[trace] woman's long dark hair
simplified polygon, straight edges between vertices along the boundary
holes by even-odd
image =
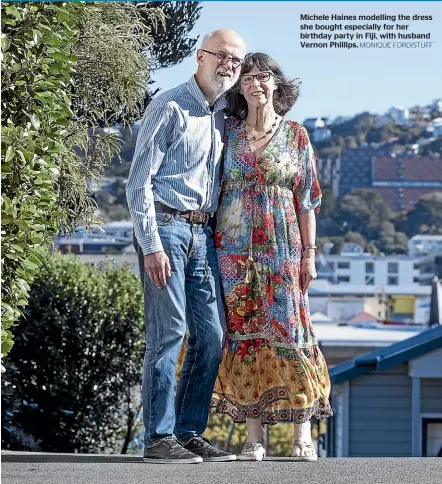
[[[255,67],[261,71],[270,71],[274,77],[277,88],[274,93],[273,98],[273,104],[275,111],[278,115],[283,116],[290,110],[297,100],[301,83],[299,79],[289,80],[285,77],[279,65],[269,56],[263,53],[251,53],[246,56],[242,67],[240,76],[248,73]],[[228,106],[226,110],[227,115],[242,119],[246,119],[248,112],[248,108],[247,103],[243,95],[239,93],[241,85],[240,78],[227,95]]]

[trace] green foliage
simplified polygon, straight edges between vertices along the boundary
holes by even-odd
[[[3,77],[2,118],[2,230],[3,244],[2,275],[2,353],[6,354],[12,346],[11,328],[27,303],[29,287],[39,268],[50,241],[59,230],[70,231],[77,225],[90,225],[96,221],[95,212],[97,207],[89,189],[90,182],[98,179],[119,148],[119,138],[115,134],[95,130],[95,125],[106,126],[118,119],[122,124],[129,124],[141,116],[149,70],[149,66],[142,49],[152,44],[153,26],[160,26],[164,19],[161,10],[135,3],[32,3],[2,4],[2,73]]]
[[[413,209],[407,215],[407,224],[406,226],[407,232],[410,237],[417,234],[440,235],[442,234],[442,192],[439,191],[422,196]]]
[[[64,149],[63,140],[72,112],[68,93],[76,58],[70,53],[80,34],[76,26],[80,13],[77,5],[69,4],[62,7],[44,5],[2,4],[2,44],[3,58],[2,67],[3,81],[2,104],[2,240],[3,247],[2,270],[2,353],[7,353],[12,345],[11,327],[20,315],[20,308],[27,304],[29,286],[36,274],[44,256],[46,244],[63,221],[64,215],[58,204],[56,187],[60,176],[60,157]]]
[[[437,138],[430,142],[424,145],[420,148],[420,155],[422,156],[441,157],[442,155],[442,135],[441,135],[437,137]]]
[[[75,50],[78,60],[73,90],[73,104],[78,120],[93,127],[98,126],[104,127],[118,123],[128,126],[140,118],[146,93],[146,86],[149,79],[149,59],[143,52],[153,46],[155,32],[164,30],[164,16],[160,8],[154,6],[148,7],[141,3],[129,2],[113,4],[97,3],[88,3],[83,9],[84,15],[80,17],[79,28],[81,34],[75,46]]]
[[[136,419],[140,409],[139,392],[144,345],[143,298],[141,285],[131,266],[112,267],[110,263],[101,268],[81,262],[73,256],[47,256],[32,286],[29,305],[24,310],[24,315],[19,322],[21,331],[16,334],[14,346],[5,361],[6,372],[2,380],[2,448],[62,452],[125,452],[133,439]]]
[[[171,1],[167,2],[147,2],[146,5],[149,9],[155,7],[160,8],[165,18],[165,28],[158,31],[155,36],[151,47],[149,50],[152,57],[153,69],[166,68],[178,64],[185,58],[193,53],[198,37],[190,37],[189,35],[200,15],[202,7],[200,2],[192,1],[182,2]],[[149,26],[151,23],[150,19],[142,13],[144,20]]]
[[[380,195],[365,189],[358,189],[340,199],[334,210],[328,209],[327,213],[329,220],[325,233],[323,229],[318,231],[318,246],[322,248],[326,242],[331,242],[335,245],[332,250],[332,254],[339,254],[345,243],[349,242],[359,244],[368,252],[376,255],[382,252],[388,254],[407,254],[407,236],[402,232],[396,230],[395,223],[397,214],[393,212]]]

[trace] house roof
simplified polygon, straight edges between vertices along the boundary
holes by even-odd
[[[410,326],[401,326],[391,327],[380,324],[375,327],[361,327],[358,325],[343,325],[328,323],[324,324],[314,322],[314,330],[316,338],[322,347],[366,347],[370,349],[389,346],[394,343],[407,339],[422,331],[422,327]]]
[[[404,363],[410,360],[442,347],[442,326],[440,325],[424,331],[412,337],[366,354],[336,366],[329,370],[330,380],[335,384],[344,382],[372,372],[378,372],[386,370]]]
[[[320,312],[316,312],[312,314],[311,314],[310,318],[312,322],[333,322],[333,319],[324,314]]]
[[[360,312],[347,321],[349,322],[347,323],[353,323],[353,324],[357,323],[366,322],[377,322],[378,320],[377,318],[370,314],[365,312]]]

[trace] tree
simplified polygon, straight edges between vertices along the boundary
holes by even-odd
[[[324,217],[333,217],[336,213],[337,198],[331,186],[325,185],[321,187],[323,196],[321,206],[320,213],[321,218]]]
[[[152,45],[149,50],[152,56],[152,67],[155,71],[160,68],[166,68],[177,64],[193,53],[198,37],[188,37],[200,15],[201,11],[201,3],[197,1],[190,1],[186,2],[161,2],[159,6],[157,2],[146,2],[147,8],[153,8],[157,7],[161,8],[165,18],[165,28],[157,31],[153,39]],[[145,23],[153,28],[154,26],[149,16],[142,14]]]
[[[104,167],[118,150],[119,140],[115,134],[95,130],[95,126],[109,125],[118,120],[127,125],[140,117],[149,73],[149,63],[142,50],[152,43],[152,25],[162,24],[163,15],[160,9],[133,3],[38,3],[2,4],[3,95],[2,100],[2,231],[3,239],[2,280],[2,354],[8,353],[12,345],[11,329],[27,302],[29,287],[42,263],[48,245],[59,230],[70,231],[77,225],[90,225],[95,222],[96,204],[89,189],[90,182],[101,176]]]
[[[359,232],[367,238],[376,238],[377,232],[384,221],[389,220],[393,217],[393,212],[380,195],[369,190],[362,189],[358,189],[349,194],[345,195],[340,202],[340,211],[338,217],[342,223],[345,223],[348,231]]]
[[[15,343],[5,362],[6,372],[2,380],[2,446],[9,449],[60,452],[126,452],[133,438],[136,419],[140,409],[139,392],[144,345],[143,296],[140,282],[130,266],[113,267],[110,263],[101,268],[81,262],[73,256],[47,256],[32,286],[29,304],[19,322],[21,331],[16,334]]]
[[[393,223],[389,221],[385,221],[380,225],[379,236],[379,247],[381,251],[387,254],[406,254],[408,250],[408,238],[404,233],[400,232],[396,232],[395,227]]]
[[[422,196],[411,211],[408,212],[407,217],[407,235],[411,237],[417,234],[421,234],[438,235],[442,234],[442,191],[436,191]]]

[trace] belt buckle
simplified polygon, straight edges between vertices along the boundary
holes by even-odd
[[[191,211],[189,215],[189,218],[190,222],[200,224],[204,224],[206,219],[205,214],[204,214],[200,212]]]

